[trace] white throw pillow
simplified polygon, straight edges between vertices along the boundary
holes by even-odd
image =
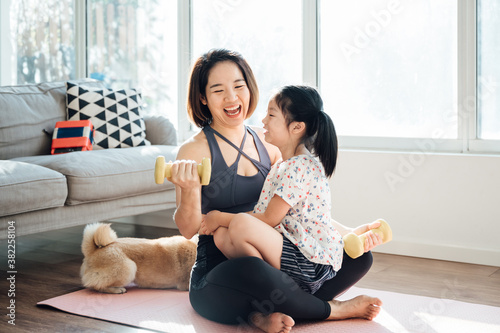
[[[67,93],[66,97],[67,117],[68,120],[85,120],[90,119],[94,127],[95,132],[93,149],[122,148],[150,145],[145,133],[146,128],[142,115],[142,98],[140,90],[134,89],[108,90],[109,89],[92,90],[80,85],[69,82],[66,83]]]

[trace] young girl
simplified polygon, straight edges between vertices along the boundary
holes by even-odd
[[[323,102],[316,89],[306,86],[285,86],[271,98],[266,116],[263,120],[266,141],[278,147],[281,152],[283,161],[277,163],[273,166],[266,179],[259,200],[252,213],[231,214],[214,211],[207,214],[201,226],[202,230],[214,233],[214,241],[223,254],[230,259],[245,256],[255,256],[263,259],[272,266],[285,272],[296,281],[301,288],[310,293],[316,292],[326,280],[333,278],[341,267],[343,254],[343,244],[341,235],[330,222],[331,200],[328,180],[335,168],[337,156],[337,139],[333,122],[323,110]]]

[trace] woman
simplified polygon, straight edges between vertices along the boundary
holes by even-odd
[[[252,115],[258,102],[258,88],[250,67],[238,53],[225,50],[212,50],[198,59],[194,65],[191,75],[188,98],[188,113],[192,121],[202,130],[183,144],[173,165],[171,181],[176,185],[176,209],[174,219],[182,235],[189,239],[199,232],[203,215],[212,210],[234,213],[251,211],[256,203],[270,167],[280,159],[279,149],[265,142],[262,130],[245,126],[243,121]],[[372,319],[379,312],[380,300],[366,296],[359,296],[343,303],[332,299],[349,288],[366,274],[372,263],[372,256],[369,252],[354,261],[344,254],[344,262],[336,277],[328,281],[313,295],[304,291],[287,275],[256,257],[247,257],[229,260],[218,250],[213,241],[213,236],[200,234],[196,262],[191,273],[190,300],[193,308],[201,315],[211,320],[228,324],[252,324],[266,332],[288,332],[294,324],[294,319],[322,320],[358,317]],[[211,157],[212,174],[209,186],[201,187],[197,171],[197,165],[203,157]],[[364,248],[369,249],[381,243],[380,237],[372,234]],[[364,225],[354,231],[360,234],[378,225]],[[342,234],[353,230],[336,223],[336,227]]]

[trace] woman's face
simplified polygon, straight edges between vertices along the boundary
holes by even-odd
[[[241,125],[246,118],[250,101],[250,93],[243,75],[241,71],[237,65],[231,61],[224,61],[216,64],[210,71],[208,78],[208,82],[205,91],[206,96],[201,96],[201,102],[208,107],[213,117],[213,121],[215,125]]]

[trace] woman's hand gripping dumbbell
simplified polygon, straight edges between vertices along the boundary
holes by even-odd
[[[171,172],[172,162],[165,163],[165,156],[158,156],[156,160],[155,167],[155,180],[156,184],[163,184],[165,178],[171,178]],[[200,177],[200,181],[201,185],[208,185],[210,181],[211,173],[211,164],[209,158],[203,158],[202,163],[198,165],[198,173]]]

